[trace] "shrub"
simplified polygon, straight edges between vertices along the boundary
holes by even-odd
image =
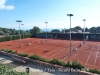
[[[28,57],[30,55],[26,54],[17,54],[24,57]]]
[[[94,73],[100,74],[100,71],[96,69],[89,69],[89,72]]]
[[[29,58],[42,61],[46,62],[50,62],[50,60],[43,58],[35,54],[30,56],[29,57]]]
[[[71,67],[71,64],[69,60],[68,61],[66,65],[66,67]]]
[[[50,61],[50,63],[59,65],[64,66],[66,66],[66,63],[63,62],[56,59],[54,59]]]
[[[80,65],[82,64],[76,61],[78,60],[73,60],[75,61],[72,61],[72,63],[71,67],[74,69],[78,69],[83,70],[81,69],[85,67],[82,65]]]
[[[31,56],[28,57],[36,60],[41,60],[41,57],[35,54]]]
[[[17,51],[6,49],[8,50],[4,50],[5,52],[15,54],[17,53]]]
[[[9,53],[16,54],[17,52],[18,51],[13,51],[13,50]]]
[[[6,51],[4,52],[11,53],[12,50],[7,50],[9,49],[3,51]]]
[[[19,35],[13,35],[12,38],[9,36],[4,37],[0,38],[0,42],[8,41],[13,40],[15,40],[20,38]],[[27,38],[31,36],[30,34],[25,34],[25,37],[23,38]]]
[[[4,51],[4,49],[0,49],[0,51]]]

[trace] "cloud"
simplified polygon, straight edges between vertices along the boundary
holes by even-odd
[[[5,4],[7,0],[0,0],[0,9],[2,9],[11,10],[15,8],[14,6],[10,5],[5,5]]]

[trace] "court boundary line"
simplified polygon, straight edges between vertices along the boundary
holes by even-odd
[[[95,59],[94,65],[94,67],[97,61],[98,51],[98,50],[97,51]],[[99,49],[99,44],[98,47]]]
[[[54,52],[56,52],[57,51],[60,50],[60,53],[64,47],[66,47],[66,45],[62,47],[60,49],[57,49],[54,51],[51,52],[52,52],[46,55],[44,57],[48,57],[48,55],[49,55],[53,53],[53,55],[49,57],[51,57],[55,55],[55,53]],[[77,42],[76,40],[74,44]],[[56,55],[59,53],[58,51]],[[61,49],[61,50],[60,49]]]
[[[100,66],[96,66],[87,64],[85,65],[90,66],[97,67],[98,68]]]
[[[92,53],[94,50],[94,45],[92,49],[92,50],[88,57],[86,62],[85,64],[86,66],[88,62]],[[90,66],[94,66],[94,67],[96,66],[92,65]],[[96,43],[95,42],[95,44],[96,44]],[[95,58],[96,60],[96,57]],[[94,61],[94,63],[95,63],[95,62]],[[89,64],[88,63],[88,65],[89,65]]]
[[[63,61],[69,56],[71,55],[69,54],[63,59],[61,60]],[[83,40],[81,44],[85,45],[82,43],[84,42]],[[76,52],[75,50],[72,54],[75,52]],[[77,42],[78,42],[78,41],[77,40]],[[75,48],[76,48],[76,47],[75,46]]]
[[[54,50],[51,52],[45,55],[44,57],[48,57],[48,55],[53,54],[51,53],[56,54],[53,52],[59,51],[57,50],[64,49],[62,48],[66,46],[64,46],[62,47],[58,49]]]
[[[88,62],[93,51],[94,47],[94,45],[92,49],[92,50],[89,55],[85,64],[85,66]]]
[[[65,57],[60,61],[63,61],[71,55],[70,52],[69,52],[66,57]],[[79,41],[74,42],[77,43]],[[72,52],[72,54],[73,54],[73,53]]]
[[[30,48],[24,51],[23,50],[20,52],[32,51],[33,48],[34,47]],[[66,45],[62,47],[58,48],[60,49],[53,50],[56,51],[62,49],[64,47],[66,47]],[[35,46],[34,49],[39,47],[38,43],[36,48]],[[54,47],[54,45],[53,45],[49,47]],[[41,49],[45,49],[45,47],[44,47]],[[43,55],[40,56],[45,57]],[[56,40],[54,40],[52,41],[56,41]],[[57,40],[57,42],[58,41],[60,40]],[[52,50],[51,48],[50,50]],[[54,42],[54,44],[55,44],[55,43]],[[43,44],[42,43],[42,45],[43,45]],[[45,45],[44,44],[44,46],[45,46]]]

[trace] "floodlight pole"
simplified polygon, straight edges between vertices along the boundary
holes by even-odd
[[[85,23],[86,19],[83,19],[84,23],[84,32],[83,41],[85,41]]]
[[[47,39],[47,23],[49,22],[44,22],[46,25],[46,41]]]
[[[71,16],[73,16],[73,14],[68,14],[66,15],[70,17],[70,56],[72,52],[71,49],[72,44],[71,43]]]
[[[20,22],[23,22],[20,20],[16,20],[16,22],[19,22],[19,29],[20,41],[20,48],[21,46],[21,39],[20,28]]]
[[[24,35],[23,26],[25,24],[21,24],[22,26],[23,35],[23,39],[24,39]]]

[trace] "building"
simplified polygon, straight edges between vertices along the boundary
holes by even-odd
[[[82,33],[82,30],[78,30],[78,33]]]
[[[96,33],[100,33],[100,27],[97,27],[96,29]]]
[[[96,33],[96,27],[93,27],[89,29],[89,32],[92,33]]]
[[[64,29],[60,32],[63,33],[67,33],[68,31],[68,29]]]
[[[50,32],[55,33],[60,33],[60,30],[56,29],[54,29]]]

